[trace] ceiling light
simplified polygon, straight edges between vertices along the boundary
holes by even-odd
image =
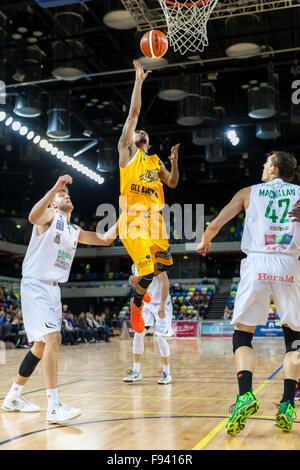
[[[27,139],[30,140],[32,140],[35,135],[36,134],[32,131],[29,131],[27,135]]]
[[[47,152],[51,152],[51,151],[53,147],[53,145],[52,144],[48,142],[45,148],[45,149]]]
[[[56,156],[59,150],[57,147],[53,147],[51,150],[51,154],[55,156],[55,154]]]
[[[0,111],[0,121],[1,121],[5,120],[6,116],[6,113],[4,111]]]
[[[28,132],[28,128],[25,126],[21,126],[20,130],[19,131],[20,135],[25,136]]]
[[[37,30],[32,33],[34,37],[41,37],[43,36],[43,32],[38,30]]]
[[[14,121],[12,125],[12,129],[15,131],[18,131],[21,127],[21,123],[18,121]]]
[[[48,143],[49,142],[45,139],[42,139],[39,144],[41,148],[46,148],[46,147]]]
[[[26,27],[20,27],[16,30],[20,33],[23,34],[23,33],[27,33],[28,32],[28,28]]]
[[[64,152],[63,151],[59,151],[56,155],[56,156],[58,159],[62,159],[63,155],[64,157]]]
[[[33,141],[34,144],[38,144],[40,142],[41,138],[38,134],[37,137],[36,135]]]
[[[5,125],[8,126],[12,124],[13,120],[13,119],[14,118],[10,117],[5,121]]]
[[[22,39],[22,35],[18,33],[14,33],[12,36],[13,39],[18,40]]]

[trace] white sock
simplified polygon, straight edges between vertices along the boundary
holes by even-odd
[[[170,365],[164,365],[163,368],[163,372],[164,372],[169,375],[170,373]]]
[[[140,373],[140,369],[141,363],[136,363],[134,362],[133,368],[134,372],[139,373]]]
[[[9,396],[14,397],[18,396],[20,395],[23,388],[23,386],[18,384],[14,382],[8,394]]]
[[[59,402],[58,393],[57,389],[48,389],[46,390],[48,401],[48,407],[53,407],[55,403]]]

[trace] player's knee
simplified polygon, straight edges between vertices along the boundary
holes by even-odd
[[[136,354],[143,354],[144,352],[144,337],[146,333],[146,329],[141,333],[136,333],[136,331],[134,335],[133,346],[133,353]]]
[[[62,337],[61,332],[57,331],[54,332],[49,334],[45,336],[46,344],[46,346],[58,349],[60,346],[62,341]]]
[[[169,357],[170,355],[170,347],[165,337],[161,336],[157,336],[156,338],[159,348],[161,357]]]
[[[138,281],[138,285],[142,288],[144,289],[148,289],[149,286],[153,280],[154,276],[154,272],[140,277],[139,277]]]
[[[20,366],[19,371],[19,375],[26,378],[31,376],[40,360],[41,359],[37,357],[30,351],[29,351],[24,358]]]
[[[286,352],[287,353],[293,351],[300,351],[300,332],[298,331],[293,330],[287,326],[283,325],[282,327],[283,331],[285,344]]]
[[[253,333],[239,330],[237,330],[235,328],[232,339],[233,347],[233,353],[235,353],[238,348],[245,346],[251,348],[252,348],[252,343]]]

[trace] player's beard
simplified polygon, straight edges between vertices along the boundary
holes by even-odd
[[[65,203],[60,207],[60,210],[65,213],[71,212],[74,208],[73,204],[70,202],[69,204]]]
[[[134,144],[140,149],[142,149],[145,144],[146,144],[148,148],[148,143],[146,138],[142,138]]]

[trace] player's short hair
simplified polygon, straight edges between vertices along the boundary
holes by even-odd
[[[297,164],[297,160],[296,160],[295,156],[287,152],[279,150],[275,150],[268,153],[266,157],[272,157],[272,161],[273,165],[277,167],[279,173],[279,177],[286,182],[292,182],[296,176],[299,181],[300,177],[300,168]]]

